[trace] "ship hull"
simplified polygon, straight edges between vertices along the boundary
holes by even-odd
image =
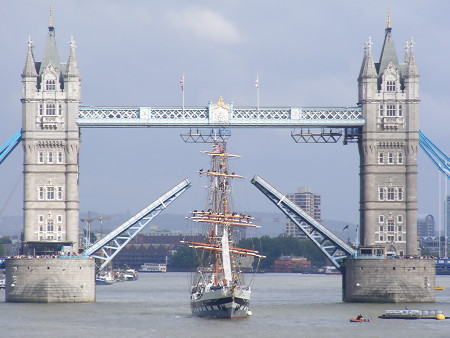
[[[217,291],[212,291],[204,293],[197,299],[191,300],[191,306],[192,314],[199,317],[220,318],[245,318],[249,316],[250,292],[238,292],[238,294],[224,294],[219,290]]]

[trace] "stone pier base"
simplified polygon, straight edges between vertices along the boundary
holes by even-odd
[[[5,302],[14,302],[47,303],[59,302],[61,303],[82,302],[95,302],[95,263],[93,259],[85,258],[10,258],[6,260],[6,279]]]
[[[342,280],[343,286],[343,302],[390,303],[429,302],[435,302],[435,259],[345,259],[342,272],[343,276]]]

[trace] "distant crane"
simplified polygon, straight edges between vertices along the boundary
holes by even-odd
[[[86,249],[92,245],[91,238],[91,223],[95,221],[100,221],[101,225],[101,229],[100,232],[102,237],[103,237],[102,230],[103,232],[102,225],[103,220],[109,220],[112,218],[106,217],[97,217],[91,218],[89,210],[88,212],[88,217],[86,218],[80,219],[81,222],[86,223],[85,232],[85,247]]]

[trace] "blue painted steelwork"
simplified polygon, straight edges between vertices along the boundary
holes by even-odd
[[[340,269],[342,264],[342,260],[350,256],[355,256],[356,250],[351,247],[305,212],[297,205],[259,176],[255,176],[251,182],[253,184],[272,202],[297,225],[298,228],[303,231],[308,238],[323,252],[336,268]]]
[[[287,127],[291,128],[300,127],[359,127],[364,125],[365,121],[362,116],[362,107],[333,107],[311,108],[265,107],[233,107],[233,104],[227,105],[214,105],[210,103],[208,107],[112,107],[80,107],[77,122],[80,127]]]
[[[101,261],[101,263],[97,270],[102,270],[130,241],[133,238],[149,223],[170,204],[191,186],[191,183],[187,178],[180,183],[131,218],[102,239],[86,250],[83,255],[91,256]]]
[[[447,179],[450,179],[450,158],[446,155],[435,145],[419,130],[419,145],[420,147],[430,159],[438,169],[441,172],[446,175]]]
[[[7,141],[0,149],[0,164],[4,163],[3,162],[8,156],[22,140],[22,130],[19,130],[16,134]]]

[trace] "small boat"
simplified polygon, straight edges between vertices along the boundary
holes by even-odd
[[[109,272],[101,272],[97,275],[96,280],[96,285],[110,285],[114,283],[114,278],[113,278],[111,273]]]
[[[144,263],[139,271],[140,272],[155,272],[166,273],[167,271],[167,264],[161,263]]]
[[[445,289],[445,288],[440,286],[436,286],[435,289],[437,291],[444,291]]]
[[[442,310],[414,310],[405,309],[401,310],[386,310],[384,314],[380,315],[378,318],[387,319],[437,319],[441,320],[442,319],[446,319],[445,315],[444,315]]]
[[[138,279],[138,272],[133,269],[127,269],[123,274],[124,279],[128,281],[133,281]]]
[[[349,322],[360,322],[358,323],[365,322],[370,322],[371,320],[367,318],[353,318],[349,320],[351,321]]]

